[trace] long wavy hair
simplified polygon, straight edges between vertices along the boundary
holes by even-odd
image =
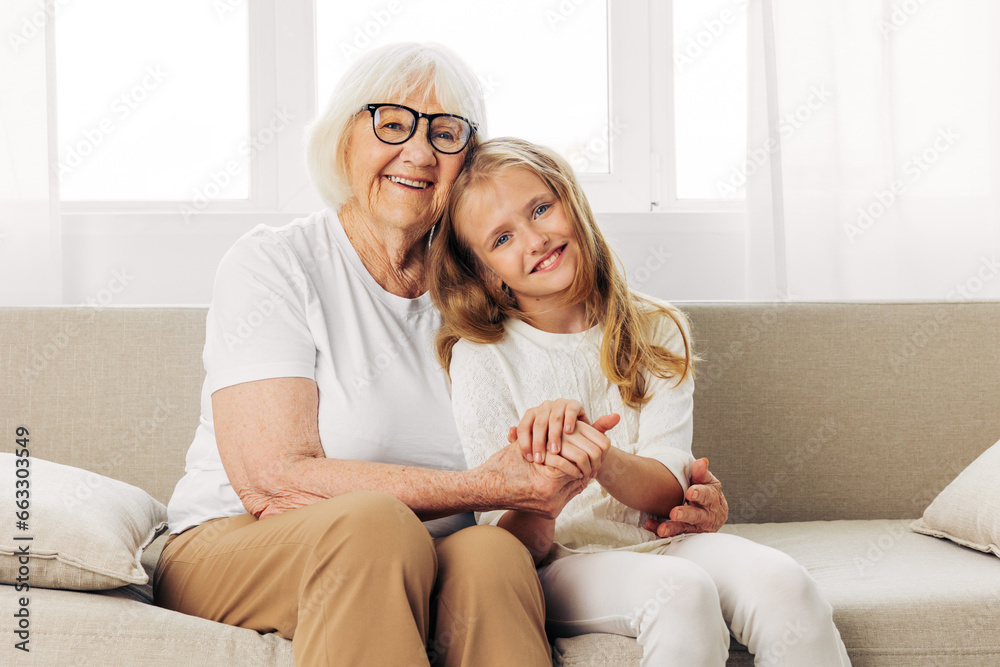
[[[580,255],[573,283],[564,298],[564,305],[584,302],[588,321],[602,324],[601,367],[606,377],[618,386],[623,402],[635,409],[649,401],[645,372],[664,379],[677,377],[677,385],[695,372],[687,318],[678,309],[658,303],[629,289],[614,254],[600,230],[588,202],[569,164],[552,150],[515,138],[501,137],[476,145],[452,188],[448,206],[430,244],[428,271],[429,291],[444,320],[436,339],[437,359],[446,371],[450,368],[453,346],[460,338],[482,344],[498,343],[504,336],[504,321],[510,317],[529,321],[499,279],[481,263],[456,230],[455,217],[473,191],[490,184],[492,178],[507,169],[524,169],[541,179],[561,203],[574,232]],[[680,332],[684,346],[683,357],[652,341],[661,317],[668,317]]]

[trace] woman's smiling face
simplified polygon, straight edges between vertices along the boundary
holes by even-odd
[[[366,111],[358,114],[350,131],[347,146],[347,168],[355,201],[348,203],[370,221],[411,232],[425,233],[439,220],[445,208],[451,188],[462,167],[467,149],[452,155],[436,152],[427,140],[427,119],[420,119],[412,137],[402,144],[387,144],[378,139],[373,130],[371,115]],[[431,93],[424,98],[409,98],[396,102],[425,113],[444,113]]]
[[[539,177],[527,169],[510,167],[491,177],[489,183],[475,186],[456,211],[456,232],[484,266],[510,288],[521,310],[527,313],[549,308],[573,286],[579,256],[578,245],[573,227],[560,200]]]

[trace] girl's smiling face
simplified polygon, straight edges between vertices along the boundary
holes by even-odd
[[[488,183],[474,186],[456,212],[454,223],[459,236],[487,270],[508,286],[523,313],[528,314],[566,307],[560,300],[574,284],[579,256],[579,249],[572,223],[567,217],[563,204],[538,176],[526,169],[512,166],[492,176]]]

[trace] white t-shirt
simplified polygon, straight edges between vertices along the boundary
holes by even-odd
[[[461,340],[454,346],[450,369],[454,412],[469,467],[479,465],[505,444],[509,427],[519,422],[525,411],[546,401],[562,398],[579,400],[590,420],[615,412],[623,417],[618,425],[607,432],[613,446],[630,453],[659,460],[669,469],[686,492],[690,476],[694,381],[689,377],[675,388],[676,380],[647,376],[647,387],[654,397],[638,410],[624,405],[617,386],[610,382],[600,368],[601,327],[574,334],[558,334],[542,331],[516,319],[508,319],[504,338],[496,344],[484,345]],[[649,515],[628,507],[614,498],[596,480],[566,505],[556,520],[552,559],[573,553],[620,549],[649,552],[676,538],[659,538],[643,527]],[[684,355],[683,341],[675,324],[664,316],[654,335],[656,341],[676,354]],[[479,523],[497,523],[503,511],[481,512]]]
[[[246,513],[223,468],[214,435],[211,394],[221,388],[249,381],[282,377],[313,378],[319,388],[319,434],[326,457],[465,471],[465,460],[452,415],[447,376],[433,357],[433,340],[441,320],[427,293],[413,300],[386,292],[367,272],[334,212],[326,209],[278,228],[258,226],[237,241],[219,264],[208,319],[203,359],[207,374],[202,390],[200,423],[186,458],[185,475],[178,483],[167,507],[171,534],[215,518]],[[471,512],[424,523],[436,538],[475,523]]]

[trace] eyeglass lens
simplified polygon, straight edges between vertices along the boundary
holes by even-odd
[[[414,114],[408,109],[396,106],[382,106],[377,109],[373,117],[374,129],[377,137],[384,142],[392,144],[403,143],[412,135],[416,121]],[[432,146],[443,153],[456,153],[462,150],[470,138],[471,126],[461,118],[446,116],[439,116],[431,120],[429,135]]]

